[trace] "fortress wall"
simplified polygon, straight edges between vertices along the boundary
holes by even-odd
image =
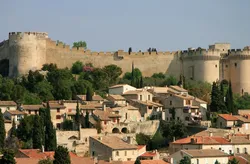
[[[7,59],[9,59],[9,47],[8,40],[1,42],[0,45],[0,60]]]
[[[128,55],[128,53],[121,51],[117,51],[119,55],[115,57],[115,55],[109,52],[103,53],[105,52],[89,52],[89,54],[81,50],[73,49],[70,51],[64,51],[64,48],[59,49],[49,45],[47,49],[46,60],[47,63],[57,63],[59,68],[63,68],[67,67],[70,68],[74,62],[78,60],[84,63],[92,63],[96,67],[103,67],[110,64],[115,64],[122,68],[123,73],[131,71],[132,62],[134,62],[135,67],[140,69],[144,76],[150,76],[154,73],[158,72],[162,72],[175,75],[178,79],[180,74],[181,70],[180,62],[178,53],[169,53],[166,55],[157,55],[156,53],[144,55],[135,53]]]
[[[230,64],[229,60],[225,59],[222,59],[220,63],[220,74],[219,72],[220,76],[220,81],[224,80],[224,79],[228,81],[230,81]]]
[[[230,57],[229,55],[230,63],[230,77],[232,85],[233,92],[241,94],[245,94],[243,93],[246,92],[250,93],[250,77],[248,76],[250,68],[250,51],[243,51],[239,49],[239,50],[234,51],[230,52]]]
[[[10,52],[9,51],[10,58],[10,66],[9,71],[10,71],[9,75],[12,76],[17,76],[20,74],[26,74],[29,70],[33,70],[40,69],[43,63],[45,63],[46,59],[46,37],[47,37],[46,33],[40,33],[32,32],[26,33],[21,33],[17,32],[19,33],[10,33],[9,36],[9,44]]]

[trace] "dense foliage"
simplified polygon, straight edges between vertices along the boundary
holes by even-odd
[[[1,164],[16,164],[16,162],[14,158],[14,152],[10,149],[4,149],[3,151],[3,155],[0,161]]]
[[[55,164],[69,164],[71,163],[69,154],[68,149],[62,146],[58,146],[55,151],[54,157],[54,161],[52,162]]]
[[[160,123],[161,131],[162,131],[162,135],[169,141],[173,141],[174,139],[178,139],[183,138],[187,136],[187,130],[184,124],[180,121],[172,120],[171,122],[167,122],[162,120]]]
[[[5,137],[6,133],[5,132],[5,127],[4,122],[3,115],[1,111],[1,108],[0,110],[0,149],[1,151],[4,147]]]
[[[189,157],[185,156],[184,155],[183,159],[180,160],[180,164],[191,164],[191,159]]]

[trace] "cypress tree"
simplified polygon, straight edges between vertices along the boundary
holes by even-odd
[[[5,138],[6,134],[4,122],[3,115],[1,111],[1,108],[0,110],[0,149],[3,149],[4,147]]]
[[[140,84],[140,88],[143,88],[143,77],[141,75]]]
[[[0,160],[1,162],[0,163],[3,164],[16,164],[16,162],[14,158],[14,151],[10,149],[4,149],[2,159]]]
[[[80,128],[80,114],[79,103],[77,100],[76,112],[75,121],[77,128],[78,131]]]
[[[11,137],[16,137],[17,135],[16,124],[13,118],[12,125],[12,126],[10,134]]]
[[[51,121],[50,109],[48,107],[45,111],[46,115],[44,122],[45,126],[45,150],[48,151],[54,151],[56,148],[56,132]]]
[[[89,112],[87,110],[85,117],[85,124],[86,128],[90,128],[89,121]]]
[[[44,123],[46,116],[46,109],[45,108],[41,108],[39,109],[40,123],[42,128],[41,133],[41,135],[42,145],[45,146],[45,131],[46,127],[45,129],[45,123]]]
[[[32,135],[33,147],[35,149],[41,149],[42,147],[42,142],[43,142],[42,138],[42,134],[43,128],[41,124],[41,120],[40,116],[36,115],[34,117],[33,136]]]
[[[231,82],[230,80],[229,85],[226,95],[226,101],[225,103],[227,107],[228,111],[229,112],[235,115],[239,113],[238,112],[237,108],[235,108],[233,98],[233,94],[232,89]]]
[[[218,112],[225,113],[227,111],[226,108],[223,95],[220,90],[218,84],[215,82],[213,82],[212,89],[211,97],[211,101],[210,108],[212,112]]]
[[[86,97],[86,101],[92,101],[92,99],[93,93],[91,88],[89,87],[87,88]]]
[[[131,86],[135,86],[136,85],[135,82],[134,67],[134,63],[132,61],[132,65],[131,78]]]
[[[70,164],[71,162],[69,154],[68,149],[62,146],[58,146],[55,151],[53,164]]]
[[[141,164],[140,160],[141,159],[137,158],[134,164]]]

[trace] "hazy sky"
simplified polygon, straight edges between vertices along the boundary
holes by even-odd
[[[93,0],[13,0],[1,0],[0,11],[0,40],[8,39],[8,32],[27,31],[34,31],[49,32],[49,37],[55,40],[60,40],[71,45],[74,41],[85,40],[91,50],[100,51],[111,51],[119,49],[123,49],[127,51],[130,46],[135,50],[145,50],[149,47],[154,47],[158,50],[182,50],[191,47],[202,47],[207,48],[209,44],[216,42],[230,42],[233,48],[242,48],[247,45],[250,45],[250,0],[171,0]]]

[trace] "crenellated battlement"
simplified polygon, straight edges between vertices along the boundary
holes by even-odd
[[[189,50],[185,50],[181,52],[181,58],[185,60],[218,60],[220,59],[221,51],[217,49],[205,49],[201,48],[193,49],[190,48]]]
[[[247,47],[243,48],[245,49],[233,49],[229,50],[228,54],[229,54],[228,58],[233,59],[250,59],[250,49]]]

